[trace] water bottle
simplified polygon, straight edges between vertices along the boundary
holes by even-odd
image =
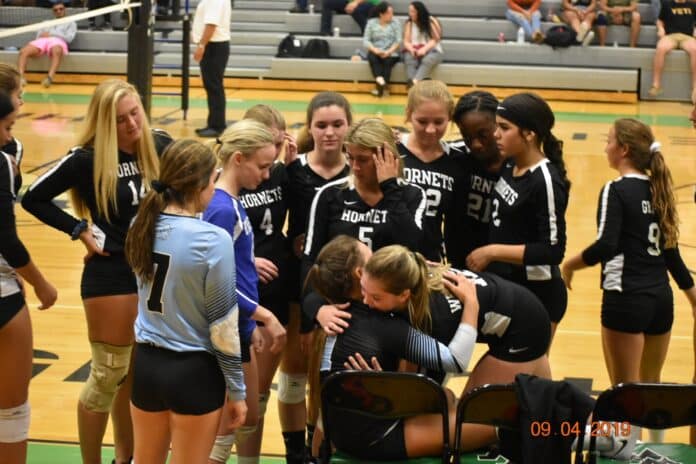
[[[315,5],[312,3],[310,3],[308,7],[309,7],[309,14],[314,14],[315,10]]]
[[[522,44],[525,43],[525,32],[523,28],[521,27],[520,26],[517,32],[517,42],[518,44]]]

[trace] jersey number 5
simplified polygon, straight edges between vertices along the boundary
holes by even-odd
[[[163,306],[162,295],[164,286],[167,278],[170,261],[170,256],[165,254],[153,253],[154,269],[154,275],[147,301],[148,310],[159,313],[163,313]]]

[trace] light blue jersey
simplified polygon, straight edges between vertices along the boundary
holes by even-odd
[[[195,218],[190,217],[161,214],[157,222],[153,249],[154,277],[151,282],[144,282],[138,277],[138,314],[135,324],[136,341],[179,352],[206,351],[215,355],[225,378],[232,400],[245,399],[245,386],[243,378],[238,323],[238,309],[235,288],[235,264],[232,240],[227,232],[218,227]]]

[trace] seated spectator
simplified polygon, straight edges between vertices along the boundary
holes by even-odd
[[[55,25],[48,28],[39,30],[36,39],[30,42],[20,50],[18,61],[18,68],[23,81],[26,68],[27,59],[40,56],[45,54],[49,56],[51,61],[49,70],[47,75],[42,81],[43,87],[50,87],[55,77],[56,72],[63,56],[68,54],[68,45],[75,37],[77,30],[76,21],[63,24]],[[61,18],[65,16],[66,12],[66,8],[64,2],[56,2],[52,8],[55,18]]]
[[[112,29],[111,18],[110,12],[106,14],[102,15],[103,20],[101,26],[97,25],[96,21],[96,17],[92,17],[88,19],[89,25],[90,30],[102,30],[102,28]],[[113,5],[112,0],[86,0],[86,5],[89,11]]]
[[[327,36],[332,35],[332,21],[334,13],[343,13],[351,15],[360,28],[362,34],[364,34],[367,21],[371,10],[380,0],[322,0],[321,23],[321,34]]]
[[[376,6],[374,11],[375,17],[368,20],[363,39],[363,45],[368,54],[367,58],[376,82],[376,88],[371,93],[376,96],[382,97],[389,83],[393,66],[399,61],[399,51],[402,35],[402,30],[399,21],[394,18],[393,8],[389,2],[383,1]]]
[[[295,4],[289,11],[291,13],[307,13],[308,11],[308,0],[297,0]]]
[[[575,40],[585,46],[589,45],[595,36],[592,30],[593,23],[596,16],[597,0],[563,0],[562,5],[562,11],[561,15],[564,21],[577,33]]]
[[[696,39],[693,35],[696,24],[696,4],[687,0],[669,0],[663,2],[660,14],[657,21],[657,30],[658,40],[653,65],[653,80],[649,95],[655,97],[662,93],[661,81],[665,58],[668,53],[675,49],[682,49],[689,55],[692,74],[692,90],[691,101],[696,100]]]
[[[443,50],[441,44],[442,27],[439,21],[429,13],[422,1],[414,1],[409,6],[409,19],[405,22],[403,43],[404,49],[404,60],[406,67],[409,88],[419,81],[429,77],[433,68],[443,60]]]
[[[638,9],[638,0],[599,0],[600,4],[600,9],[596,23],[600,46],[605,46],[607,30],[607,25],[623,25],[630,26],[630,47],[636,47],[637,42],[640,30],[641,18]]]
[[[541,31],[541,14],[539,8],[542,0],[507,0],[508,8],[506,12],[506,18],[524,30],[526,38],[531,40],[536,43],[542,43],[544,39],[544,35]]]

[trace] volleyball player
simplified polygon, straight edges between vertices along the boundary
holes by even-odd
[[[493,189],[500,175],[500,171],[503,164],[503,158],[496,144],[495,136],[498,101],[493,94],[483,91],[473,91],[460,97],[455,107],[453,118],[468,149],[466,155],[460,158],[465,173],[460,183],[455,185],[455,197],[454,204],[458,205],[447,224],[451,226],[445,229],[445,239],[448,260],[454,267],[462,269],[466,268],[466,258],[471,251],[488,243],[489,229]]]
[[[390,306],[388,311],[371,309],[362,303],[361,284],[364,266],[371,253],[369,247],[352,237],[338,236],[323,247],[309,273],[308,283],[331,303],[350,302],[352,315],[351,324],[342,334],[318,341],[317,348],[322,350],[321,367],[316,360],[311,369],[321,370],[323,376],[345,369],[350,357],[357,352],[377,358],[386,370],[397,370],[401,358],[441,371],[462,372],[468,365],[476,338],[475,326],[478,315],[478,306],[473,285],[462,276],[451,274],[445,285],[459,298],[466,309],[458,313],[459,321],[454,338],[446,345],[411,327],[406,320],[391,314],[397,305]],[[443,453],[442,419],[436,415],[424,415],[403,419],[376,419],[344,411],[333,419],[332,441],[338,449],[363,460],[395,460],[425,456],[435,456]],[[473,449],[495,442],[495,433],[492,427],[467,424],[463,436],[466,449]],[[456,406],[453,393],[449,392],[450,412],[450,436],[454,436]],[[317,385],[313,385],[311,396],[319,395]]]
[[[423,253],[429,260],[440,261],[445,255],[442,229],[451,227],[450,222],[456,213],[454,201],[454,187],[464,175],[460,158],[464,155],[460,145],[448,143],[442,141],[450,122],[454,105],[453,98],[443,81],[425,80],[417,83],[409,90],[406,111],[406,119],[412,126],[413,132],[402,136],[397,146],[404,163],[404,179],[422,188],[426,196],[426,207],[423,220],[424,239],[423,244]],[[456,242],[464,237],[452,237]]]
[[[170,137],[161,131],[151,131],[138,94],[133,86],[121,80],[106,80],[97,86],[88,106],[84,127],[78,138],[78,144],[57,164],[33,183],[23,197],[22,206],[41,221],[65,233],[72,239],[82,241],[87,251],[81,284],[81,295],[85,309],[92,359],[90,375],[82,390],[78,404],[78,425],[82,457],[85,464],[101,463],[101,446],[110,410],[113,418],[116,464],[128,462],[132,454],[132,429],[129,411],[130,381],[127,377],[134,337],[133,326],[137,312],[137,283],[123,252],[127,231],[142,199],[149,189],[149,182],[157,176],[159,163],[158,156],[171,141]],[[52,200],[68,189],[77,218],[62,210]]]
[[[160,179],[152,182],[153,189],[146,196],[126,240],[126,255],[138,279],[138,314],[135,325],[137,343],[133,372],[132,412],[135,436],[135,462],[165,464],[171,443],[171,463],[205,464],[212,447],[227,392],[228,398],[225,421],[236,427],[245,419],[246,408],[238,324],[238,311],[235,293],[235,264],[232,240],[224,230],[197,218],[211,200],[214,190],[216,158],[210,149],[193,140],[181,140],[172,144],[163,154]]]
[[[305,125],[298,137],[298,149],[301,153],[298,158],[287,166],[289,186],[288,205],[288,240],[294,256],[290,261],[290,276],[297,276],[293,283],[294,291],[290,308],[290,320],[286,350],[290,354],[282,359],[278,375],[278,402],[281,427],[286,448],[286,459],[289,464],[304,464],[305,448],[305,422],[311,439],[313,419],[307,418],[306,405],[307,364],[306,355],[301,350],[299,297],[302,284],[300,280],[300,262],[307,226],[309,207],[317,191],[327,183],[347,176],[349,171],[343,151],[344,138],[352,121],[351,105],[342,94],[334,92],[320,92],[313,97],[307,108]],[[302,321],[302,325],[311,325],[306,321]]]
[[[579,254],[567,260],[563,266],[563,274],[567,287],[571,288],[574,271],[602,262],[601,287],[603,291],[601,316],[602,324],[602,343],[607,368],[612,384],[627,382],[659,382],[669,343],[674,314],[672,291],[668,281],[667,270],[686,295],[696,314],[696,290],[693,279],[681,258],[677,247],[678,219],[671,175],[662,153],[660,143],[656,142],[649,127],[636,119],[617,119],[609,131],[605,150],[610,167],[618,171],[621,176],[605,185],[600,194],[597,214],[598,232],[596,241]],[[659,432],[651,435],[651,441],[661,441]]]
[[[293,294],[290,288],[291,279],[288,270],[288,263],[290,251],[283,230],[286,221],[288,186],[287,175],[284,163],[289,163],[297,156],[295,139],[285,132],[286,127],[284,118],[274,107],[261,104],[251,108],[244,114],[243,119],[253,119],[265,125],[273,134],[276,159],[270,169],[269,178],[265,180],[254,190],[241,189],[239,199],[247,214],[253,231],[255,264],[259,278],[258,291],[260,305],[271,310],[282,325],[287,326],[289,321],[289,298]],[[270,352],[270,334],[260,325],[258,333],[266,339],[262,350],[255,352],[258,368],[259,400],[259,412],[258,423],[254,431],[244,440],[236,439],[237,455],[238,461],[258,462],[263,434],[264,418],[272,381],[282,356],[300,356],[302,353],[291,353],[287,350],[277,353]],[[284,159],[278,159],[282,152]]]
[[[347,235],[357,238],[374,250],[390,244],[402,244],[414,250],[420,250],[423,245],[423,219],[426,201],[421,187],[406,182],[400,177],[401,167],[391,128],[380,119],[367,118],[353,125],[346,136],[346,147],[351,173],[348,177],[327,184],[316,194],[311,206],[303,257],[302,276],[306,276],[321,248],[333,238],[339,235]]]
[[[30,421],[30,406],[28,400],[28,389],[32,372],[33,346],[31,321],[24,295],[23,280],[31,284],[40,303],[39,309],[46,309],[53,305],[57,297],[56,289],[46,280],[32,260],[17,234],[14,210],[14,203],[21,184],[19,165],[21,158],[21,144],[12,137],[11,130],[17,116],[20,103],[17,95],[6,91],[12,85],[21,92],[20,75],[8,65],[0,65],[0,144],[3,148],[0,152],[0,369],[4,374],[0,383],[0,455],[4,464],[22,464],[26,463],[27,443]],[[3,151],[7,146],[20,149],[12,154]]]
[[[500,153],[507,159],[493,193],[489,238],[489,243],[472,251],[466,259],[467,267],[476,272],[486,269],[526,287],[539,297],[549,313],[552,337],[567,308],[567,292],[560,273],[559,265],[563,258],[566,245],[565,214],[570,186],[562,157],[562,144],[551,132],[555,122],[554,114],[546,102],[534,93],[519,93],[506,98],[497,109],[497,128],[495,134]]]

